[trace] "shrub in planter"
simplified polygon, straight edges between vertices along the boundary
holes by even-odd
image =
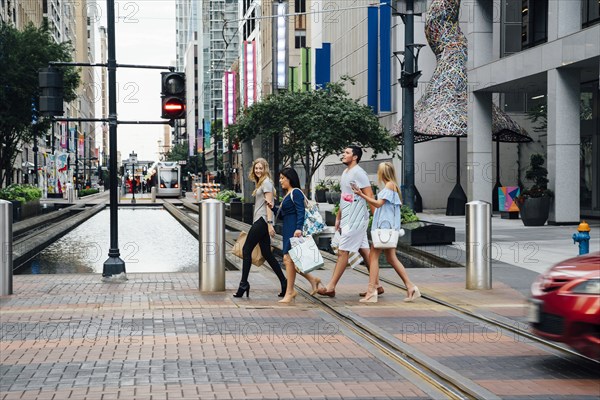
[[[331,204],[335,204],[340,202],[341,198],[341,187],[340,183],[336,181],[337,182],[332,182],[331,187],[330,185],[331,200]]]
[[[323,203],[327,201],[326,197],[326,193],[328,189],[326,185],[326,181],[324,180],[320,180],[315,187],[315,200],[318,202]]]
[[[215,198],[217,200],[219,200],[225,203],[231,202],[235,199],[239,200],[237,193],[231,190],[225,190],[227,191],[222,191],[217,194]]]
[[[18,201],[24,203],[40,199],[42,195],[42,190],[34,186],[26,184],[12,184],[7,187],[0,190],[0,199],[11,201]]]
[[[530,160],[530,165],[526,172],[526,179],[533,181],[534,185],[531,188],[523,190],[517,199],[520,211],[521,218],[525,226],[541,226],[545,224],[548,218],[550,207],[550,202],[553,195],[552,191],[547,188],[548,181],[547,176],[548,172],[544,165],[544,156],[540,154],[532,154]]]
[[[99,190],[97,189],[81,189],[78,193],[79,197],[82,197],[90,195],[99,193]]]
[[[39,214],[40,205],[39,207],[39,200],[42,195],[42,191],[38,188],[34,186],[26,184],[13,184],[0,190],[0,199],[11,201],[13,204],[13,221],[18,221],[25,218]]]

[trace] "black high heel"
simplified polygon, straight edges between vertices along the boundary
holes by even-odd
[[[238,298],[243,297],[244,293],[246,293],[246,297],[249,297],[250,286],[249,282],[244,282],[246,283],[240,283],[239,287],[237,291],[234,295],[232,296]]]
[[[281,283],[282,291],[278,295],[278,297],[284,297],[286,293],[287,289],[287,280],[286,280],[282,282]]]

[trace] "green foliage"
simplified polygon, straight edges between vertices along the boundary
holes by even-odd
[[[328,185],[327,180],[319,180],[315,188],[317,190],[328,190]]]
[[[90,188],[88,189],[80,189],[78,193],[79,197],[84,197],[90,195],[99,193],[99,191],[98,189]]]
[[[54,42],[47,26],[37,28],[30,24],[20,31],[8,24],[0,24],[0,161],[0,185],[12,177],[12,167],[21,142],[30,142],[34,134],[46,132],[51,126],[48,118],[38,117],[37,125],[32,125],[32,100],[39,100],[38,73],[40,68],[48,67],[48,61],[56,61],[71,62],[74,51],[70,42],[66,42],[58,44]],[[61,67],[64,72],[64,98],[68,103],[76,98],[76,89],[80,84],[79,69],[74,67]]]
[[[42,194],[42,190],[32,185],[24,184],[12,184],[7,187],[0,190],[0,199],[11,201],[19,201],[23,203],[36,200],[41,198]]]
[[[348,93],[344,89],[344,83],[329,83],[326,89],[300,92],[285,92],[269,96],[247,108],[236,124],[229,127],[232,134],[240,141],[248,140],[258,136],[269,137],[278,134],[282,135],[284,145],[281,149],[283,163],[288,164],[292,159],[302,164],[306,171],[305,189],[310,190],[310,182],[315,171],[329,155],[341,153],[350,143],[372,149],[375,156],[380,153],[394,153],[398,146],[396,141],[384,127],[379,124],[379,120],[370,107],[348,97]]]
[[[176,144],[170,148],[170,151],[165,154],[165,161],[181,161],[185,160],[189,161],[184,165],[181,165],[182,176],[185,177],[189,174],[193,174],[195,171],[196,156],[198,159],[198,167],[200,171],[202,163],[202,154],[192,156],[188,156],[189,152],[189,141],[184,141],[186,142]]]
[[[333,208],[332,213],[336,216],[340,208],[340,203],[338,202],[337,204],[336,202]]]
[[[377,184],[378,183],[370,182],[373,193],[375,196],[378,193],[379,189],[379,188]]]
[[[330,190],[331,192],[340,193],[341,191],[341,185],[339,181],[330,181]]]
[[[535,183],[531,188],[523,190],[523,191],[519,196],[519,200],[521,203],[527,198],[552,197],[553,195],[552,191],[547,188],[548,181],[547,177],[548,173],[547,169],[543,166],[545,162],[544,156],[540,154],[532,154],[530,158],[530,165],[526,172],[525,178]]]
[[[217,194],[215,198],[223,202],[227,203],[234,199],[240,199],[240,198],[235,191],[229,190],[225,190],[227,191],[222,191]]]
[[[419,221],[419,218],[414,212],[408,205],[402,205],[401,208],[401,223],[404,224],[406,223]]]

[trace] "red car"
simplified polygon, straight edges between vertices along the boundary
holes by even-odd
[[[565,260],[557,264],[544,274],[539,275],[531,287],[532,295],[530,306],[529,320],[535,334],[546,339],[564,343],[590,358],[600,359],[600,251],[590,254]]]

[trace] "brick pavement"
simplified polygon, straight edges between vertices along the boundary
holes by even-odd
[[[597,364],[580,361],[577,357],[560,354],[511,332],[462,315],[437,304],[421,299],[414,303],[404,303],[405,291],[383,284],[386,291],[376,304],[365,305],[358,302],[357,292],[365,289],[367,277],[354,271],[347,270],[336,290],[336,298],[323,300],[350,315],[361,318],[434,360],[500,397],[520,398],[520,396],[538,398],[598,398],[600,394],[600,371]],[[465,290],[464,269],[451,268],[447,269],[409,269],[409,275],[424,293],[448,302],[482,314],[505,318],[512,326],[526,330],[527,298],[519,291],[499,281],[495,281],[492,290]],[[402,282],[391,268],[381,269],[381,276],[396,282]],[[325,283],[330,276],[330,271],[317,271]]]
[[[233,299],[231,295],[239,280],[239,272],[227,272],[227,293],[206,294],[198,291],[197,273],[131,274],[127,284],[102,284],[98,275],[35,275],[15,277],[15,295],[0,298],[0,399],[47,399],[303,398],[442,398],[409,373],[390,366],[382,354],[369,348],[311,303],[300,297],[292,307],[277,304],[278,283],[269,268],[253,268],[250,276],[251,288],[250,299]],[[357,293],[364,289],[368,277],[348,269],[337,289],[337,298],[324,300],[348,315],[367,321],[399,342],[465,377],[475,384],[503,398],[596,398],[600,392],[600,374],[572,357],[557,354],[512,334],[464,317],[423,299],[412,304],[402,303],[405,293],[386,284],[386,292],[377,304],[359,304]],[[408,272],[423,292],[473,310],[505,317],[523,327],[526,298],[520,291],[496,280],[491,291],[467,291],[464,287],[464,269],[412,269]],[[392,269],[382,269],[382,276],[399,281]],[[327,269],[315,272],[325,281],[330,277],[331,271]],[[296,283],[307,289],[307,283],[300,277]]]
[[[368,351],[346,334],[336,323],[301,299],[296,306],[278,306],[273,277],[262,272],[251,274],[253,286],[250,299],[232,299],[231,292],[239,279],[239,273],[228,273],[229,290],[225,293],[203,294],[198,291],[197,274],[130,274],[126,284],[101,283],[98,275],[43,275],[14,276],[14,295],[0,298],[0,399],[173,399],[224,398],[430,398],[434,392],[423,390],[423,382],[410,382],[411,373],[400,374],[381,360],[382,356]]]

